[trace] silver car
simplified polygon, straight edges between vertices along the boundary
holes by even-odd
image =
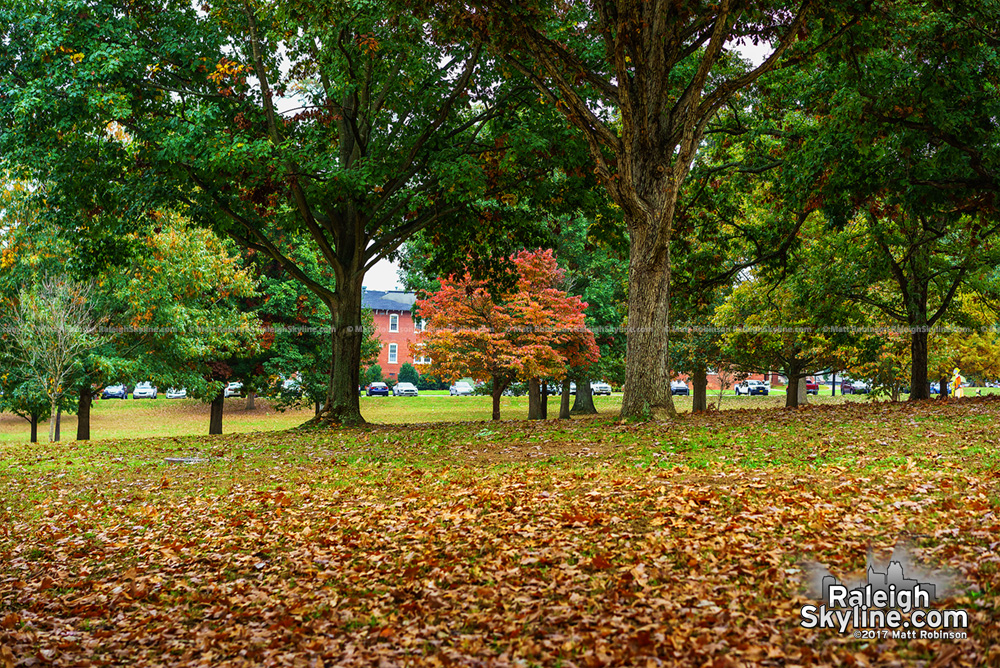
[[[148,382],[141,383],[138,383],[133,390],[133,399],[148,398],[155,399],[157,396],[157,388],[153,386]]]
[[[449,389],[449,394],[452,396],[469,396],[473,394],[473,387],[468,382],[460,381],[453,384]]]
[[[418,396],[418,389],[414,384],[406,382],[402,382],[396,384],[393,388],[393,396]]]

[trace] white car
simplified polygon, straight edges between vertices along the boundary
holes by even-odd
[[[187,397],[187,393],[185,388],[178,389],[174,388],[169,388],[165,395],[167,399],[174,399],[185,398]]]
[[[133,390],[133,399],[148,398],[155,399],[157,396],[157,388],[153,386],[148,382],[141,383],[138,383]]]
[[[737,396],[744,395],[769,395],[770,388],[769,384],[759,380],[748,380],[736,385],[735,392]]]
[[[233,382],[229,382],[224,389],[224,397],[228,398],[236,396],[241,396],[242,392],[243,386],[242,382],[235,381]]]
[[[604,382],[591,382],[591,389],[592,395],[606,395],[610,396],[612,392],[610,385]]]
[[[418,396],[418,389],[414,384],[406,382],[402,382],[395,385],[392,390],[394,396]]]
[[[452,396],[468,396],[473,394],[473,387],[468,382],[460,381],[453,384],[449,389],[449,394]]]

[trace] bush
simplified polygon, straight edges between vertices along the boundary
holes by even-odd
[[[411,383],[419,387],[420,379],[420,375],[416,368],[409,362],[405,362],[401,366],[397,379],[399,383],[406,382]]]
[[[381,365],[375,364],[368,368],[365,374],[365,384],[370,384],[374,382],[384,382]]]

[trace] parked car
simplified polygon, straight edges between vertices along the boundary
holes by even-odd
[[[157,388],[153,386],[148,382],[137,383],[133,391],[133,399],[148,398],[155,399],[157,396]]]
[[[740,383],[735,386],[735,392],[737,396],[744,395],[762,395],[766,396],[769,395],[769,385],[763,381],[757,380],[747,380]]]
[[[841,394],[868,394],[870,391],[870,386],[862,380],[843,379],[841,387]]]
[[[174,388],[169,388],[165,395],[167,399],[172,399],[187,398],[187,392],[185,388],[178,389]]]
[[[242,396],[243,383],[238,381],[228,382],[224,389],[224,397],[226,398]]]
[[[562,383],[547,384],[547,392],[549,396],[557,396],[561,395],[562,391]],[[575,395],[576,393],[576,383],[571,381],[570,386],[570,394]]]
[[[611,386],[604,382],[601,381],[597,382],[591,382],[591,389],[592,395],[606,395],[610,396],[612,392]]]
[[[671,381],[670,385],[671,395],[677,395],[690,396],[690,391],[688,385],[684,382],[679,380],[674,380],[676,381]]]
[[[815,378],[805,378],[806,393],[809,394],[818,395],[819,389],[819,385]]]
[[[392,389],[393,396],[418,396],[418,389],[414,384],[407,382],[397,383]]]
[[[372,382],[367,389],[367,396],[384,396],[388,397],[390,394],[390,390],[387,384],[383,382]]]
[[[473,393],[473,386],[467,382],[459,381],[450,386],[449,391],[450,396],[471,396]]]
[[[104,388],[101,394],[101,399],[127,399],[128,395],[127,388],[123,385],[112,385]]]

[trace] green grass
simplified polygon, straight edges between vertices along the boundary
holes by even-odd
[[[168,400],[161,397],[153,400],[103,400],[94,402],[91,420],[91,436],[93,440],[190,436],[207,433],[210,405],[191,399]],[[362,414],[368,422],[384,424],[490,421],[492,412],[491,398],[483,396],[451,397],[444,391],[421,393],[420,397],[360,397]],[[255,410],[245,410],[246,400],[237,398],[226,401],[223,425],[224,433],[248,433],[285,430],[302,424],[314,416],[311,406],[281,412],[274,410],[265,399],[257,399]],[[777,408],[785,404],[783,393],[767,396],[743,397],[723,396],[721,410]],[[27,441],[30,436],[27,421],[11,414],[0,413],[0,443]],[[526,418],[528,397],[503,397],[501,401],[501,417],[506,420]],[[594,397],[595,405],[602,415],[614,415],[620,408],[621,394]],[[870,401],[865,395],[809,398],[812,404],[823,405]],[[63,415],[61,429],[62,441],[75,439],[77,423],[75,415]],[[692,397],[677,396],[673,398],[679,412],[690,412]],[[559,408],[559,397],[549,397],[549,416],[557,416]],[[39,424],[39,440],[47,440],[48,425]],[[709,403],[719,405],[718,393],[709,393]]]

